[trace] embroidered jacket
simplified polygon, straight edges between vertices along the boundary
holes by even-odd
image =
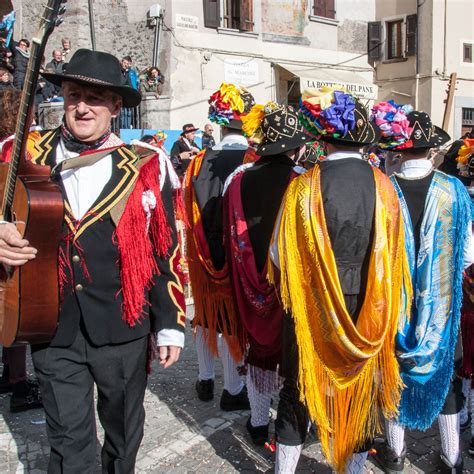
[[[93,344],[100,345],[123,343],[143,337],[151,332],[158,332],[158,339],[163,330],[177,330],[184,333],[185,321],[185,307],[180,260],[181,256],[176,233],[171,184],[167,175],[161,193],[161,198],[170,235],[169,245],[166,255],[159,257],[154,250],[154,271],[150,280],[141,283],[144,290],[142,310],[135,320],[126,319],[124,314],[127,307],[127,292],[122,285],[128,275],[123,275],[124,252],[131,252],[138,247],[153,246],[153,238],[146,226],[134,234],[144,237],[142,242],[139,238],[129,243],[129,250],[119,246],[117,229],[132,204],[133,192],[141,183],[140,178],[146,165],[139,170],[137,166],[137,157],[124,145],[112,151],[112,176],[87,214],[79,222],[74,219],[63,188],[66,210],[63,236],[60,252],[63,256],[62,269],[63,276],[62,301],[57,331],[51,346],[66,347],[73,343],[81,324]],[[43,131],[35,145],[31,160],[35,164],[52,166],[56,165],[56,150],[60,136],[59,130]],[[136,279],[136,272],[132,261],[131,276]],[[140,195],[138,212],[144,212]],[[139,255],[136,259],[136,267],[142,263]],[[157,170],[156,179],[159,191],[159,175]]]

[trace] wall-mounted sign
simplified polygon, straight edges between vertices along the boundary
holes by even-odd
[[[196,16],[181,14],[176,14],[176,28],[191,30],[198,30],[199,20],[200,19]]]
[[[354,83],[338,81],[322,80],[311,78],[300,77],[300,88],[302,92],[306,89],[319,88],[323,86],[335,87],[340,86],[344,87],[347,92],[352,94],[359,99],[372,100],[377,99],[377,86],[372,84]]]
[[[240,85],[248,86],[256,84],[259,82],[259,69],[257,60],[252,59],[248,60],[244,60],[235,58],[227,58],[224,62],[224,74],[225,82]]]

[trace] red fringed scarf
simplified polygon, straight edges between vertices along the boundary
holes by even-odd
[[[275,370],[280,360],[283,310],[275,287],[269,284],[267,277],[267,265],[260,274],[256,268],[255,258],[245,217],[241,196],[241,183],[244,172],[240,172],[233,179],[224,197],[225,223],[224,235],[226,236],[228,249],[230,273],[237,309],[238,318],[242,324],[237,324],[244,332],[244,341],[249,344],[249,350],[247,358],[247,363],[265,370]]]
[[[171,240],[171,232],[162,200],[158,177],[160,172],[158,160],[154,159],[144,165],[140,170],[139,176],[132,192],[128,199],[124,212],[115,231],[115,240],[119,248],[123,302],[123,319],[132,327],[140,320],[143,314],[143,306],[148,303],[145,299],[145,289],[150,289],[153,283],[153,276],[160,274],[156,261],[156,256],[163,257],[167,255]],[[147,219],[142,202],[142,196],[145,191],[152,191],[156,199],[156,206],[151,212],[148,231],[147,229]]]

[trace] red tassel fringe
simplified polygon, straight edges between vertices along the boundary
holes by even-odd
[[[115,240],[119,247],[123,304],[123,319],[132,327],[140,320],[143,314],[143,306],[148,303],[145,299],[145,289],[151,289],[153,276],[159,274],[156,256],[163,257],[167,255],[171,242],[171,231],[161,197],[159,182],[159,165],[158,160],[152,160],[141,168],[138,180],[128,200],[123,214],[115,232]],[[148,235],[146,233],[147,219],[142,203],[142,194],[146,191],[152,191],[156,199],[156,208],[152,210]]]

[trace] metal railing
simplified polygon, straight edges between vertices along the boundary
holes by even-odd
[[[111,125],[113,133],[119,134],[120,129],[141,129],[141,117],[140,106],[131,108],[122,108],[118,116],[112,120],[112,125]]]

